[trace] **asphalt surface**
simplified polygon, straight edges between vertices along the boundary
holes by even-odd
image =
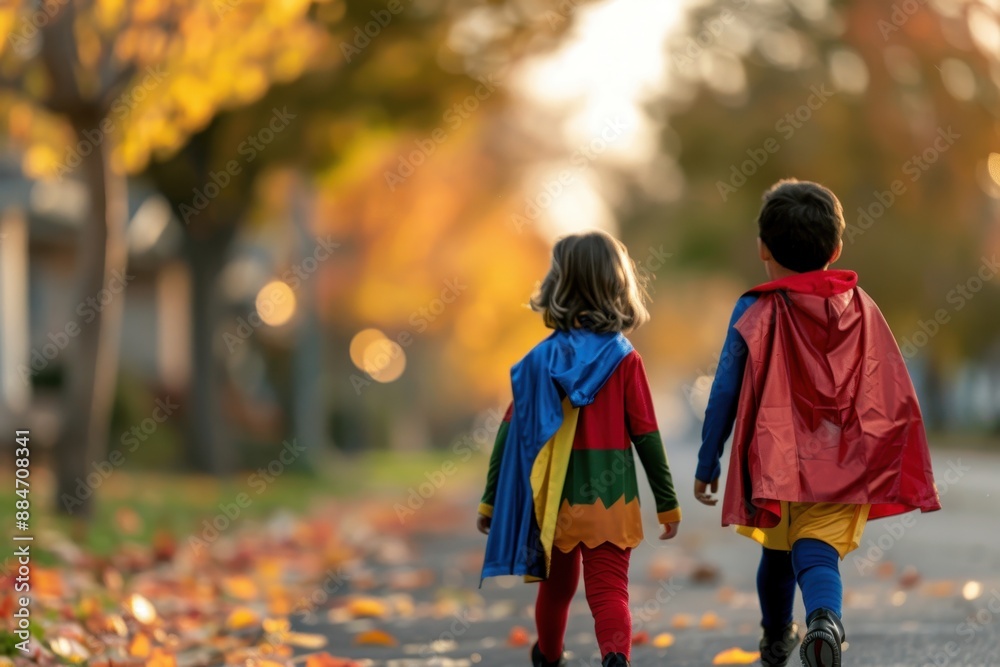
[[[841,567],[845,582],[845,622],[849,642],[843,665],[891,667],[1000,666],[1000,494],[994,490],[1000,481],[1000,456],[950,451],[935,456],[935,469],[945,511],[870,522],[860,549],[846,558]],[[534,642],[533,612],[534,586],[512,578],[489,580],[480,590],[478,573],[485,539],[474,528],[476,498],[468,490],[445,497],[433,497],[419,512],[423,518],[405,538],[372,536],[383,541],[382,557],[372,559],[345,587],[343,601],[361,594],[386,600],[391,611],[377,618],[354,618],[340,609],[311,615],[301,624],[330,638],[329,652],[387,667],[446,666],[528,666],[528,647],[509,640],[513,627],[522,626]],[[634,628],[641,642],[633,648],[632,665],[711,666],[717,653],[733,648],[757,650],[759,614],[754,585],[759,546],[719,526],[718,511],[695,503],[687,486],[694,467],[694,448],[679,447],[669,452],[685,515],[679,536],[671,542],[657,541],[649,491],[643,488],[647,541],[633,552],[630,591]],[[599,665],[592,623],[581,586],[572,606],[566,646],[574,666]],[[358,645],[358,638],[370,629],[385,631],[396,645]],[[673,636],[672,646],[658,649],[653,640],[667,633]],[[802,624],[804,612],[798,599],[795,618]]]

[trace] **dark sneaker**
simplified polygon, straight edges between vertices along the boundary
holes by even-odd
[[[604,656],[602,663],[602,667],[630,667],[630,663],[626,656],[622,653],[609,653]]]
[[[778,636],[772,636],[765,630],[760,645],[761,662],[764,667],[785,667],[799,642],[798,628],[797,624],[793,622],[786,627]]]
[[[841,651],[845,636],[844,629],[840,619],[832,612],[826,609],[818,609],[811,614],[807,620],[808,628],[800,650],[800,656],[802,663],[805,667],[841,667]]]
[[[531,655],[532,663],[533,667],[566,667],[568,664],[565,653],[561,654],[559,660],[555,662],[548,662],[540,650],[537,642],[532,646]]]

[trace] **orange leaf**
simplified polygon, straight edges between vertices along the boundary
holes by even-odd
[[[251,600],[257,597],[258,593],[257,587],[254,581],[248,577],[244,576],[234,576],[226,578],[223,582],[223,588],[228,595],[239,600]]]
[[[232,630],[238,630],[255,625],[261,621],[256,612],[247,607],[236,607],[229,615],[226,621],[226,627]]]
[[[719,616],[713,612],[707,612],[700,618],[699,625],[700,629],[705,630],[712,630],[720,628],[723,624]]]
[[[756,662],[760,657],[760,652],[749,652],[737,647],[734,647],[723,651],[716,655],[711,664],[716,665],[749,664]]]
[[[529,642],[528,630],[521,626],[515,626],[510,631],[508,638],[508,643],[510,646],[517,647],[527,646]]]
[[[175,655],[160,648],[155,648],[146,663],[146,667],[177,667]]]
[[[632,645],[636,646],[648,644],[650,639],[647,631],[641,631],[632,635]]]
[[[370,617],[371,618],[380,618],[386,615],[387,611],[386,605],[381,601],[374,598],[356,598],[348,604],[348,611],[356,618]]]
[[[148,658],[150,655],[152,647],[149,637],[145,633],[139,632],[132,640],[129,645],[128,650],[130,656],[142,658]]]
[[[355,638],[355,643],[361,645],[384,646],[397,646],[397,641],[393,635],[381,630],[370,630],[359,634]]]
[[[676,629],[683,629],[691,627],[693,624],[693,618],[687,614],[675,614],[672,619],[671,626]]]
[[[332,656],[328,653],[322,652],[307,657],[305,667],[359,667],[359,663],[349,659]]]
[[[660,633],[652,641],[654,647],[661,648],[666,648],[672,646],[675,640],[674,635],[670,633]]]

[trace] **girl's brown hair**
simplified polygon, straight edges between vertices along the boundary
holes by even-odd
[[[622,243],[605,232],[594,232],[566,236],[558,241],[553,248],[551,268],[530,302],[531,309],[542,314],[546,327],[565,331],[579,326],[598,333],[609,332],[629,332],[650,319],[645,303],[648,297],[643,280],[638,276],[635,264]]]

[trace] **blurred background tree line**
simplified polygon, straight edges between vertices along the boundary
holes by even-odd
[[[777,0],[756,2],[357,0],[52,0],[15,2],[0,9],[0,133],[0,424],[31,429],[39,442],[49,442],[61,498],[116,450],[131,464],[225,474],[270,458],[293,437],[307,448],[299,466],[312,470],[347,451],[446,447],[509,401],[508,368],[546,332],[524,303],[546,269],[549,244],[560,233],[600,225],[622,236],[652,287],[653,322],[634,336],[654,379],[663,429],[678,440],[693,441],[732,303],[762,276],[754,245],[760,192],[787,175],[821,181],[841,196],[849,225],[842,267],[859,271],[863,285],[881,305],[907,355],[931,424],[940,432],[994,434],[1000,429],[1000,282],[994,257],[1000,241],[1000,8],[995,2]]]

